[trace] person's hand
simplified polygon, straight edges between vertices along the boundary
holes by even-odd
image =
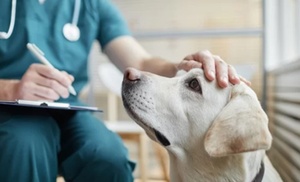
[[[20,81],[18,81],[15,87],[14,94],[14,98],[18,99],[37,100],[46,100],[51,101],[58,100],[60,97],[65,98],[69,97],[68,85],[71,85],[74,80],[73,76],[72,76],[65,72],[40,64],[32,64],[23,76]]]
[[[206,50],[207,51],[202,51],[186,56],[183,61],[178,64],[177,68],[180,69],[187,71],[193,68],[203,68],[205,76],[206,76],[208,80],[214,80],[216,76],[218,84],[220,87],[224,87],[228,86],[228,83],[237,84],[241,81],[245,82],[248,85],[252,84],[249,81],[238,75],[234,67],[228,64],[218,56],[216,55],[211,54],[210,52]]]

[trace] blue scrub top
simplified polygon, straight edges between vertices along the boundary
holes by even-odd
[[[72,22],[75,0],[47,0],[41,5],[38,0],[17,0],[16,19],[14,31],[9,39],[0,39],[0,79],[20,79],[30,65],[39,62],[27,49],[26,45],[28,42],[36,44],[45,54],[47,58],[57,69],[66,71],[75,77],[73,85],[78,93],[88,81],[87,66],[88,57],[92,43],[97,39],[100,43],[102,48],[113,39],[123,35],[129,35],[128,27],[118,11],[109,0],[81,0],[81,6],[78,23],[81,34],[80,40],[73,42],[67,41],[62,32],[64,24]],[[12,0],[2,0],[0,3],[0,31],[7,32],[9,27],[11,12]],[[76,102],[77,98],[70,96],[67,102]]]

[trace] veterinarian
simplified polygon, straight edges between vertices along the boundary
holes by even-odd
[[[127,26],[120,14],[109,0],[91,0],[87,1],[75,0],[3,0],[0,7],[0,100],[14,100],[18,99],[60,101],[75,104],[81,104],[77,95],[69,94],[68,88],[71,84],[78,94],[88,80],[87,60],[92,45],[95,40],[100,42],[102,50],[115,65],[122,71],[129,66],[139,69],[170,77],[174,75],[179,68],[187,70],[193,67],[203,67],[208,79],[217,79],[221,87],[226,87],[228,82],[236,83],[240,81],[232,67],[227,65],[221,58],[206,51],[191,54],[178,64],[174,64],[160,58],[152,56],[145,51],[130,34]],[[59,171],[67,181],[110,182],[118,181],[122,182],[133,181],[132,171],[135,165],[128,159],[127,150],[118,136],[110,131],[89,112],[65,113],[50,113],[36,110],[18,111],[10,109],[0,108],[0,176],[1,182],[54,182]],[[33,43],[42,49],[55,68],[51,68],[41,64],[26,48],[26,43]]]

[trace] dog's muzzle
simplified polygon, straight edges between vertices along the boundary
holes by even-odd
[[[151,81],[147,77],[137,70],[132,68],[128,68],[124,73],[124,76],[122,86],[122,94],[123,104],[126,109],[127,113],[142,127],[147,131],[147,130],[154,134],[156,138],[162,145],[166,146],[170,145],[169,140],[160,132],[154,128],[149,125],[145,120],[149,114],[153,114],[155,112],[154,105],[154,100],[148,92]]]

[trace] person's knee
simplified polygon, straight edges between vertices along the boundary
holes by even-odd
[[[94,182],[92,181],[115,182],[133,182],[133,176],[132,174],[134,167],[133,163],[129,161],[127,157],[127,153],[122,149],[122,150],[117,146],[114,148],[109,145],[108,146],[104,146],[98,143],[88,141],[82,148],[67,159],[62,163],[62,173],[64,177],[67,181],[71,181],[78,182],[87,181]]]
[[[93,171],[98,171],[99,175],[103,178],[112,179],[130,179],[124,181],[131,181],[132,177],[133,169],[134,171],[135,164],[128,160],[128,152],[121,140],[117,136],[116,139],[110,140],[112,141],[105,142],[104,141],[105,145],[96,143],[90,144],[85,147],[85,158],[86,162],[90,166],[86,168],[93,168]]]
[[[107,143],[107,145],[94,144],[89,146],[87,150],[87,156],[86,160],[90,160],[88,161],[91,162],[97,163],[102,166],[109,166],[109,169],[116,172],[124,170],[124,168],[128,163],[129,159],[128,158],[128,154],[127,150],[123,144],[124,143],[122,143],[118,141],[116,142],[111,142]]]

